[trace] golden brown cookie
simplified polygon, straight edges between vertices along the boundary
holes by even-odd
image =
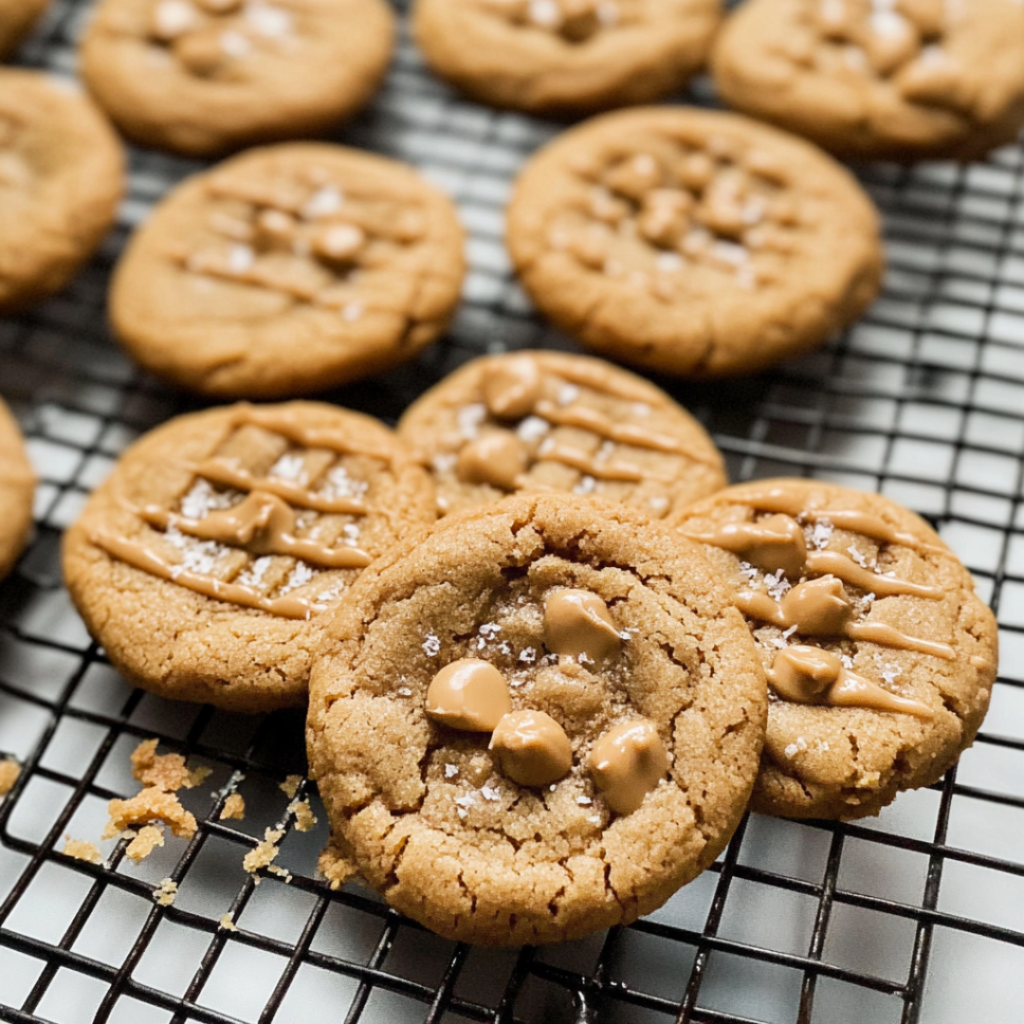
[[[976,159],[995,147],[1015,140],[1024,121],[1024,7],[1015,0],[749,0],[730,19],[713,52],[713,73],[720,95],[733,108],[801,134],[841,156],[909,161],[930,158]]]
[[[110,297],[110,316],[119,339],[143,367],[188,389],[228,397],[282,397],[318,390],[366,376],[409,359],[444,330],[458,300],[464,269],[463,234],[451,201],[406,165],[367,153],[324,144],[295,143],[249,151],[186,181],[169,195],[131,241],[116,270]]]
[[[19,427],[5,404],[0,399],[0,579],[7,575],[26,543],[31,526],[35,477],[27,457]]]
[[[511,497],[498,504],[445,518],[424,537],[405,541],[364,575],[334,612],[312,674],[307,738],[311,764],[336,835],[332,856],[324,861],[335,881],[356,870],[398,910],[448,938],[487,944],[539,943],[576,937],[649,914],[714,860],[743,814],[757,764],[767,703],[762,671],[747,628],[698,547],[679,543],[672,531],[621,505],[554,494]]]
[[[508,213],[507,242],[521,281],[542,312],[585,345],[608,357],[661,372],[698,377],[752,372],[814,347],[861,314],[878,292],[883,264],[877,213],[851,174],[805,142],[734,115],[680,108],[648,108],[601,116],[561,135],[532,159],[520,175]]]
[[[682,88],[704,64],[722,15],[721,0],[417,0],[413,13],[413,31],[428,62],[435,71],[481,102],[537,113],[581,112],[652,101]]]
[[[664,392],[627,371],[595,359],[553,352],[530,351],[480,358],[460,368],[414,403],[399,422],[399,433],[433,475],[441,514],[498,500],[513,491],[550,490],[587,494],[632,505],[654,518],[663,517],[727,485],[722,457],[702,426]]]
[[[0,8],[0,58],[6,57],[16,49],[22,40],[27,35],[48,5],[49,0],[6,0]]]
[[[110,479],[95,492],[64,540],[64,577],[79,612],[114,664],[131,682],[166,697],[207,702],[232,710],[255,712],[303,704],[320,613],[338,599],[374,558],[388,551],[407,530],[434,518],[434,494],[428,477],[389,429],[370,417],[319,403],[296,402],[278,406],[237,405],[179,417],[147,434],[123,455]]]
[[[997,630],[992,612],[976,597],[972,577],[924,520],[881,496],[807,480],[776,479],[734,486],[694,505],[672,522],[685,537],[700,542],[734,592],[758,645],[770,685],[768,732],[752,809],[788,817],[855,818],[879,813],[902,790],[930,785],[939,779],[973,741],[987,709],[997,666]]]
[[[39,72],[0,68],[0,311],[15,309],[61,289],[95,250],[113,222],[124,185],[124,156],[119,142],[100,112],[71,86]]]
[[[386,0],[103,0],[81,45],[81,71],[90,90],[125,134],[141,144],[193,155],[209,155],[252,143],[320,135],[364,105],[379,87],[391,56],[395,19]]]

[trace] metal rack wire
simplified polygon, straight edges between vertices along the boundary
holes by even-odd
[[[199,165],[137,150],[118,228],[102,252],[65,293],[0,326],[0,390],[21,420],[40,476],[34,541],[14,574],[0,586],[0,755],[20,760],[23,774],[0,808],[0,1021],[288,1023],[309,1017],[360,1022],[550,1021],[717,1024],[942,1024],[970,1020],[1018,1022],[1024,991],[1024,667],[1024,331],[1024,149],[1008,147],[980,166],[863,167],[860,175],[884,212],[890,264],[884,295],[864,321],[817,353],[757,378],[704,386],[658,381],[702,418],[727,455],[733,480],[779,473],[818,476],[885,493],[926,515],[964,559],[1000,618],[1004,668],[979,742],[937,788],[904,795],[875,822],[794,824],[751,816],[715,866],[652,917],[583,942],[537,950],[488,951],[443,942],[404,920],[357,886],[332,893],[314,872],[327,827],[295,832],[279,782],[304,768],[301,715],[243,718],[134,692],[111,670],[73,612],[59,576],[59,535],[132,437],[189,406],[188,400],[136,372],[107,337],[102,306],[109,271],[130,230],[163,192]],[[393,420],[411,399],[469,356],[510,346],[569,346],[538,319],[513,281],[502,243],[502,207],[517,166],[558,126],[472,106],[429,77],[405,34],[385,90],[368,112],[337,139],[412,161],[455,197],[469,232],[471,269],[461,313],[447,338],[410,367],[328,397]],[[193,841],[173,840],[138,867],[108,842],[103,866],[66,858],[62,837],[98,839],[108,799],[133,792],[127,753],[149,736],[214,770],[206,785],[185,798],[201,824]],[[58,0],[45,25],[22,51],[22,63],[71,75],[85,0]],[[240,861],[271,825],[286,829],[279,860],[291,877],[247,875]],[[230,788],[241,789],[249,807],[244,823],[218,820]],[[152,893],[165,876],[179,884],[175,904],[159,907]],[[238,930],[221,927],[230,912]]]

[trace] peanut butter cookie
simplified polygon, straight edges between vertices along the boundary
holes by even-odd
[[[369,417],[318,403],[292,403],[279,406],[238,405],[179,417],[147,434],[123,455],[112,476],[94,494],[64,542],[64,576],[76,606],[115,666],[133,683],[166,697],[212,703],[230,710],[253,712],[303,705],[319,614],[338,599],[374,558],[389,550],[406,530],[435,518],[431,481],[389,429]]]
[[[0,311],[14,310],[61,289],[92,254],[113,222],[124,185],[124,153],[115,135],[95,106],[71,87],[39,72],[0,68]]]
[[[752,808],[784,817],[856,818],[879,813],[902,790],[927,786],[938,780],[973,741],[987,709],[997,666],[997,630],[991,611],[976,597],[972,577],[924,520],[883,497],[812,481],[780,479],[733,486],[695,505],[672,521],[684,537],[701,543],[729,584],[757,642],[770,685],[768,732]]]
[[[930,158],[976,159],[997,146],[1015,140],[1024,121],[1024,9],[1018,0],[750,0],[730,19],[713,53],[713,73],[720,95],[732,107],[805,136],[840,156],[906,161]]]
[[[81,46],[81,73],[90,90],[126,136],[141,144],[193,155],[210,155],[252,143],[320,135],[364,105],[378,88],[386,71],[393,45],[394,17],[386,0],[102,0]]]
[[[425,536],[405,541],[364,575],[333,614],[311,677],[308,752],[336,837],[327,866],[334,882],[357,870],[391,905],[447,938],[487,944],[540,943],[576,937],[647,915],[714,860],[740,820],[756,770],[766,710],[765,680],[749,632],[700,549],[623,505],[556,494],[510,497],[495,505],[447,517]]]
[[[469,95],[485,103],[543,114],[589,111],[652,101],[682,88],[704,64],[722,15],[720,0],[418,0],[413,11],[413,31],[431,68]]]
[[[7,0],[0,8],[0,58],[4,58],[14,51],[23,39],[30,31],[48,5],[49,0]]]
[[[552,352],[531,351],[481,358],[468,363],[424,395],[406,412],[399,424],[399,433],[434,476],[441,513],[493,502],[513,491],[550,490],[588,494],[633,505],[656,519],[727,485],[722,457],[700,424],[661,390],[633,374],[596,359]]]
[[[168,196],[131,241],[116,270],[110,297],[110,315],[117,335],[141,366],[182,386],[212,395],[235,397],[284,397],[341,384],[406,361],[442,332],[458,300],[464,270],[463,235],[452,203],[408,166],[375,155],[324,144],[289,144],[249,151],[186,181]]]
[[[814,347],[861,314],[878,292],[883,264],[877,213],[851,174],[809,144],[734,115],[688,109],[650,108],[601,116],[559,136],[528,163],[520,176],[508,213],[507,243],[523,285],[541,310],[582,343],[608,357],[661,372],[698,377],[752,372]]]
[[[17,424],[6,405],[0,399],[0,579],[7,575],[24,546],[31,527],[35,478],[24,448],[23,440]]]

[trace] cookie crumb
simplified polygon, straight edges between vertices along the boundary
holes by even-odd
[[[125,854],[132,862],[137,863],[146,858],[158,847],[164,846],[164,832],[162,827],[157,825],[145,825],[126,847]]]
[[[75,840],[66,835],[63,853],[67,856],[100,866],[103,862],[102,855],[97,847],[91,842],[82,840]]]
[[[245,814],[245,801],[241,794],[235,793],[231,793],[226,799],[220,815],[220,820],[244,820]]]
[[[223,915],[219,922],[219,928],[229,931],[235,932],[239,931],[233,920],[233,913],[230,912]]]
[[[6,796],[13,788],[21,773],[21,767],[18,762],[9,758],[4,760],[0,761],[0,799]]]
[[[106,839],[113,838],[130,827],[160,822],[170,827],[173,835],[187,839],[193,838],[197,829],[196,818],[182,806],[176,795],[162,790],[155,786],[148,786],[132,798],[111,800],[107,808],[110,818],[102,837]]]
[[[268,828],[265,832],[265,838],[243,858],[243,869],[252,874],[261,869],[270,866],[278,855],[279,849],[276,844],[284,835],[283,831]]]
[[[282,878],[286,884],[290,884],[293,879],[292,874],[287,869],[275,864],[268,864],[266,870],[270,873]]]
[[[329,884],[330,890],[335,891],[348,881],[358,876],[358,871],[353,858],[346,848],[332,836],[328,844],[319,857],[317,866],[319,872]]]
[[[301,832],[311,832],[318,822],[317,818],[312,811],[308,800],[294,801],[287,807],[289,811],[294,812],[296,819],[295,828]]]
[[[297,791],[303,780],[303,775],[294,774],[286,777],[284,781],[279,784],[279,788],[291,799],[295,797]]]
[[[159,905],[163,907],[170,907],[175,901],[177,895],[178,887],[177,883],[170,878],[166,878],[161,881],[159,888],[155,889],[152,894],[154,901]]]
[[[164,792],[172,793],[184,788],[189,789],[201,784],[213,771],[205,766],[192,769],[186,767],[185,758],[179,754],[156,755],[159,739],[151,738],[140,743],[130,756],[133,776],[147,787],[153,787]]]

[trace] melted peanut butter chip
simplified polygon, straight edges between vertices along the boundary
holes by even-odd
[[[837,655],[812,646],[797,645],[780,652],[776,657],[769,673],[769,681],[778,694],[788,700],[798,703],[823,704],[834,707],[853,707],[907,714],[924,719],[933,719],[934,711],[921,702],[893,694],[876,683],[845,668]]]
[[[793,517],[782,514],[776,514],[758,522],[727,524],[712,534],[686,534],[690,539],[731,551],[765,572],[774,573],[781,569],[786,576],[797,578],[802,574],[807,556],[807,547],[802,527]]]
[[[518,478],[527,469],[527,454],[522,442],[511,432],[502,430],[487,435],[466,445],[460,452],[456,467],[456,474],[462,482],[479,484],[484,483],[509,491],[515,490]]]
[[[550,595],[545,602],[544,625],[545,644],[550,652],[576,657],[585,655],[594,661],[602,661],[618,654],[621,648],[621,638],[605,602],[597,595],[589,591],[565,588]]]
[[[502,673],[489,663],[478,659],[462,659],[450,664],[437,673],[428,689],[426,700],[426,712],[433,718],[453,728],[467,731],[484,732],[493,730],[511,710],[511,702],[507,683]]]
[[[588,759],[588,769],[597,787],[612,810],[623,815],[631,813],[640,807],[646,795],[655,789],[669,768],[669,758],[654,722],[644,719],[638,719],[621,724],[608,731],[595,743]]]
[[[550,784],[563,777],[572,767],[572,748],[568,736],[558,722],[542,711],[523,710],[505,715],[494,729],[489,748],[495,754],[503,774],[519,784],[526,786],[541,786]]]
[[[483,394],[486,405],[492,414],[499,419],[518,420],[530,414],[541,395],[541,373],[536,361],[528,356],[520,356],[501,363],[491,370],[483,380]]]
[[[830,575],[802,583],[792,588],[782,599],[781,608],[787,622],[795,625],[800,633],[813,636],[828,636],[843,635],[853,614],[853,608],[841,581]]]

